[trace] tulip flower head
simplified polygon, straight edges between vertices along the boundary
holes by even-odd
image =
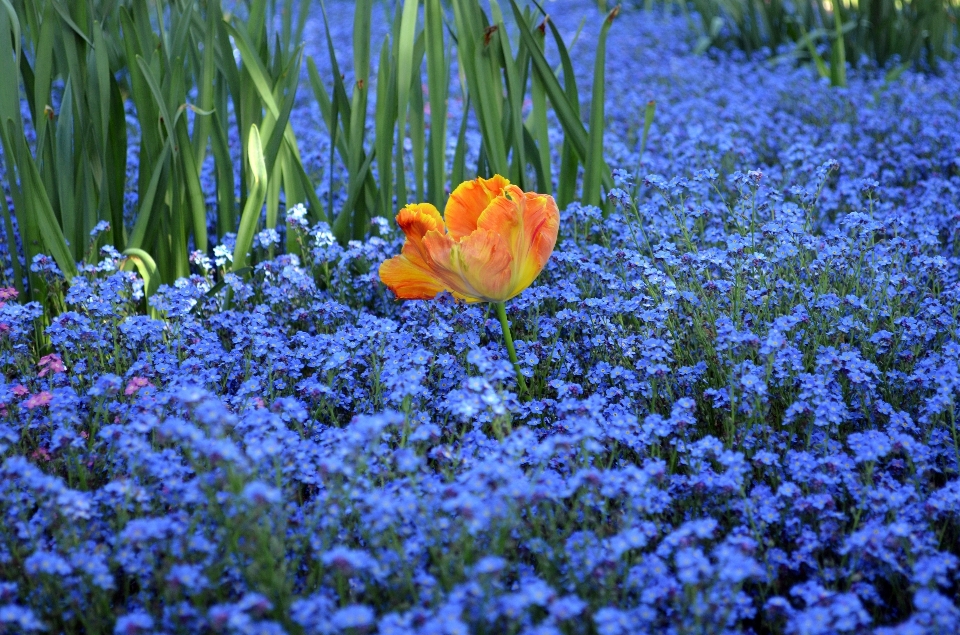
[[[429,203],[410,204],[401,210],[395,219],[407,237],[400,254],[382,263],[379,270],[380,279],[401,299],[431,299],[444,290],[465,301],[501,303],[517,295],[534,281],[543,269],[555,246],[559,227],[559,212],[553,196],[524,192],[499,174],[490,179],[477,178],[460,184],[450,196],[442,217],[437,209]]]

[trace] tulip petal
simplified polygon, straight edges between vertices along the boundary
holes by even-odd
[[[432,204],[426,203],[409,204],[398,213],[396,220],[406,237],[402,252],[416,264],[421,264],[429,268],[428,254],[423,244],[423,238],[430,231],[436,231],[442,234],[445,230],[443,219],[439,212]]]
[[[559,211],[553,196],[530,193],[524,193],[524,199],[521,205],[523,218],[524,238],[516,254],[514,285],[516,294],[531,285],[544,268],[552,253],[556,244],[559,227]]]
[[[431,299],[446,288],[443,281],[436,275],[428,252],[423,243],[424,236],[429,232],[444,232],[444,225],[441,215],[433,205],[426,203],[408,205],[397,214],[396,221],[407,237],[400,254],[382,263],[379,269],[380,280],[395,293],[398,299]]]
[[[505,187],[509,185],[509,180],[499,175],[495,175],[490,179],[479,178],[460,184],[451,194],[444,211],[444,219],[450,235],[457,240],[469,235],[477,228],[477,222],[481,214],[494,199],[502,193]]]
[[[523,246],[526,242],[524,221],[522,205],[524,201],[524,194],[516,185],[507,185],[500,196],[493,199],[477,220],[478,228],[493,232],[503,237],[511,253],[515,255],[520,253]]]
[[[444,283],[429,269],[413,261],[405,255],[401,254],[383,262],[379,268],[379,274],[381,281],[395,293],[398,299],[431,299],[446,289]]]
[[[513,272],[511,289],[507,299],[516,295],[529,286],[541,272],[551,254],[556,243],[559,225],[559,211],[552,196],[532,193],[525,193],[514,185],[508,185],[504,190],[504,194],[493,201],[478,219],[479,228],[494,232],[503,237],[513,257]]]
[[[513,260],[509,247],[503,236],[493,231],[482,229],[477,230],[461,240],[458,246],[462,276],[475,291],[477,296],[489,302],[499,302],[508,299],[511,295],[512,264]]]
[[[460,245],[448,235],[432,230],[424,238],[423,244],[427,250],[433,273],[443,282],[445,289],[449,291],[457,298],[471,303],[484,300],[481,294],[474,288],[468,284],[463,275],[460,254]]]

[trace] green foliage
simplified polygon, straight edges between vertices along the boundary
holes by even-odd
[[[311,82],[336,150],[348,171],[347,204],[335,212],[331,197],[328,214],[334,217],[334,233],[340,241],[365,235],[372,215],[388,217],[410,200],[428,201],[442,209],[447,188],[473,176],[504,175],[522,188],[554,193],[547,123],[547,104],[553,107],[565,136],[557,188],[561,207],[574,200],[579,166],[585,167],[583,196],[589,203],[600,204],[601,187],[612,188],[611,173],[602,156],[605,39],[619,8],[614,8],[605,19],[598,48],[591,115],[589,133],[581,118],[579,94],[565,42],[539,7],[522,10],[514,0],[509,0],[513,23],[508,31],[499,2],[491,0],[489,16],[478,0],[422,0],[398,1],[390,32],[380,46],[373,138],[368,143],[365,114],[368,85],[372,2],[358,2],[355,9],[353,94],[349,100],[328,27],[327,38],[333,73],[332,95],[326,88],[312,60],[308,60]],[[452,91],[448,68],[454,58],[458,60],[460,91],[465,103],[452,164],[446,164],[447,103]],[[481,134],[482,144],[478,164],[470,171],[465,164],[466,131],[471,115]],[[562,73],[551,68],[544,55],[545,35],[548,25],[562,60]],[[409,137],[413,162],[407,165],[403,142]],[[528,97],[533,108],[524,119],[523,106]],[[423,114],[429,103],[429,126]],[[518,32],[517,43],[511,42],[511,32]],[[377,179],[370,175],[375,160]],[[426,59],[426,82],[421,73]]]
[[[250,230],[255,231],[265,202],[267,227],[276,227],[281,191],[287,204],[306,203],[315,219],[323,217],[320,204],[304,168],[289,120],[299,82],[302,59],[302,34],[310,2],[301,2],[295,17],[290,0],[252,0],[246,4],[247,21],[223,10],[219,0],[100,0],[68,3],[61,0],[0,0],[0,70],[4,77],[17,77],[27,100],[37,141],[33,150],[25,143],[19,91],[5,90],[0,98],[0,133],[8,183],[27,261],[40,252],[50,253],[69,279],[76,271],[74,263],[86,257],[89,234],[99,221],[109,221],[112,230],[100,239],[130,256],[126,266],[149,273],[148,293],[158,285],[189,274],[189,250],[208,251],[207,206],[199,177],[208,151],[212,154],[217,181],[216,234],[237,231],[239,208],[247,212],[258,199]],[[136,182],[137,210],[132,227],[124,226],[124,202],[128,146],[125,102],[131,100],[140,122],[139,171]],[[236,201],[234,167],[228,145],[231,106],[243,145],[243,165],[252,164],[249,139],[254,127],[262,133],[263,145],[257,148],[268,178],[241,172],[240,201]],[[265,16],[269,12],[283,16],[272,46]],[[58,112],[52,107],[55,82],[64,86]],[[11,209],[2,208],[11,242]],[[20,285],[24,274],[14,259],[16,284]],[[31,293],[39,293],[38,279],[30,278]]]
[[[58,0],[0,0],[0,74],[17,78],[21,90],[0,94],[0,140],[13,207],[0,206],[12,253],[17,253],[12,222],[16,216],[27,262],[40,253],[50,253],[68,278],[76,274],[75,262],[96,257],[97,248],[89,249],[89,235],[99,222],[108,221],[111,229],[97,241],[114,245],[148,280],[147,293],[190,272],[190,250],[209,251],[208,216],[213,211],[213,231],[219,236],[239,230],[234,269],[246,270],[245,246],[264,222],[268,229],[277,225],[281,198],[288,206],[305,202],[314,220],[329,219],[339,241],[365,236],[375,215],[389,217],[409,200],[427,200],[442,208],[449,187],[475,175],[503,174],[524,189],[555,192],[563,207],[574,199],[581,168],[584,176],[582,197],[590,203],[601,203],[601,188],[611,189],[610,171],[602,157],[605,39],[619,6],[604,19],[596,60],[589,131],[582,118],[580,95],[564,40],[539,6],[523,8],[509,0],[509,30],[497,0],[485,11],[478,0],[406,0],[396,3],[390,33],[377,50],[371,48],[372,0],[355,3],[353,81],[349,94],[338,66],[334,41],[326,32],[335,81],[329,94],[312,60],[308,60],[308,76],[332,139],[331,164],[337,153],[348,173],[346,205],[335,211],[332,195],[325,209],[304,169],[290,118],[301,76],[302,35],[310,3],[287,0],[246,0],[234,15],[217,0],[97,0],[75,3]],[[457,144],[452,163],[447,159],[448,102],[455,89],[449,69],[457,59],[465,111],[455,132]],[[127,183],[127,105],[134,106],[139,122],[139,163],[135,183]],[[559,166],[552,166],[548,132],[548,106],[554,110],[565,137]],[[477,165],[466,166],[466,139],[471,120],[481,132],[482,146]],[[202,165],[212,159],[216,181],[216,201],[209,205],[201,186]],[[366,118],[373,54],[379,54],[372,136]],[[243,148],[239,175],[228,148],[232,124]],[[561,58],[560,68],[552,69],[545,56],[548,27]],[[42,299],[43,284],[31,276],[22,298]],[[125,223],[125,194],[136,191],[135,215]],[[14,261],[16,285],[30,274]],[[21,120],[21,96],[29,105],[29,121]],[[36,144],[26,141],[26,126],[36,130]],[[273,33],[265,16],[282,16]]]
[[[896,58],[907,64],[917,63],[934,70],[938,59],[953,59],[958,45],[960,5],[956,0],[811,0],[795,3],[782,0],[692,0],[689,4],[677,0],[676,4],[684,13],[692,9],[700,16],[702,37],[697,46],[700,51],[713,46],[734,46],[751,53],[767,46],[773,50],[785,45],[793,47],[795,55],[810,58],[822,76],[830,79],[833,85],[846,85],[842,63],[848,61],[855,64],[863,55],[885,68]],[[816,50],[819,43],[828,43],[830,52],[827,60]],[[634,4],[651,9],[653,0],[634,0]]]

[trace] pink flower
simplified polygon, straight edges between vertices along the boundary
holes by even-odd
[[[132,395],[140,389],[150,385],[149,380],[143,377],[133,377],[128,383],[125,389],[124,394],[128,396]]]
[[[48,405],[52,399],[52,394],[48,391],[42,391],[26,399],[23,404],[26,408],[31,410],[35,408]]]
[[[41,358],[38,364],[38,366],[42,369],[38,375],[40,378],[50,373],[56,374],[65,372],[65,367],[59,355],[55,354],[51,354]]]
[[[23,385],[18,384],[13,386],[12,390],[13,394],[19,397],[25,396],[25,395],[29,394],[29,390]]]
[[[10,287],[0,287],[0,307],[4,306],[6,300],[10,300],[15,299],[18,295],[17,289]]]

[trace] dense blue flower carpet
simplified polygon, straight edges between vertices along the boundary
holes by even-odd
[[[46,328],[50,348],[37,349],[40,306],[0,297],[0,632],[305,634],[630,633],[954,633],[960,630],[960,125],[960,64],[943,63],[938,74],[907,73],[892,82],[867,64],[850,73],[848,88],[832,88],[806,66],[727,53],[691,54],[696,37],[685,19],[625,11],[609,36],[607,153],[618,185],[612,214],[576,204],[561,211],[560,241],[540,279],[506,306],[528,392],[520,394],[493,309],[453,300],[397,302],[376,275],[379,263],[399,252],[403,237],[391,222],[380,221],[380,236],[342,246],[295,208],[285,214],[285,231],[300,253],[268,257],[279,237],[266,231],[254,243],[260,260],[248,281],[229,274],[223,290],[208,294],[230,249],[195,255],[195,276],[162,288],[151,300],[164,322],[139,314],[144,283],[107,249],[64,290],[64,307]],[[546,6],[570,35],[583,15],[590,19],[572,54],[589,76],[598,15],[592,2],[557,1]],[[293,114],[307,162],[321,170],[329,147],[316,105],[305,99]],[[638,155],[644,108],[653,99],[657,109],[646,153]],[[65,285],[51,259],[33,263],[54,288]],[[330,8],[334,27],[349,33],[349,2]],[[309,22],[308,45],[323,58],[322,23]]]

